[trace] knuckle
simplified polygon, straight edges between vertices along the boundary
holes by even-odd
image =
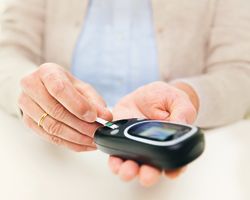
[[[62,143],[62,139],[55,136],[51,136],[50,138],[52,143],[57,145],[61,145]]]
[[[60,95],[64,90],[65,88],[65,83],[60,79],[56,77],[54,73],[51,73],[46,77],[49,84],[50,84],[49,86],[51,93],[55,95],[56,96]]]
[[[46,63],[40,66],[40,76],[45,85],[45,86],[52,95],[56,97],[62,93],[65,89],[68,83],[68,80],[66,75],[62,68],[58,65],[53,63]]]
[[[59,103],[54,104],[56,105],[51,106],[51,108],[49,112],[52,117],[56,119],[59,119],[63,120],[64,119],[66,115],[66,111],[63,106]]]
[[[45,63],[41,65],[40,64],[39,71],[42,73],[49,71],[53,68],[57,67],[58,66],[54,63],[51,63],[47,62],[49,63]]]
[[[25,89],[26,88],[31,88],[35,85],[33,85],[33,81],[35,77],[35,74],[32,73],[32,74],[26,76],[21,79],[20,82],[21,87]]]
[[[61,123],[55,120],[54,120],[48,125],[47,129],[49,130],[47,130],[49,134],[55,136],[59,136],[61,132],[63,127]]]
[[[39,69],[38,69],[40,77],[45,77],[50,74],[56,74],[61,71],[63,71],[63,68],[55,63],[45,63],[41,65],[40,65]]]
[[[79,113],[83,114],[90,110],[89,106],[87,104],[83,103],[78,106]]]

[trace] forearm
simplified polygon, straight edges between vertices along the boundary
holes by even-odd
[[[199,99],[198,104],[199,106],[197,119],[196,124],[202,127],[212,127],[224,125],[238,120],[244,118],[249,111],[250,107],[250,95],[249,91],[250,85],[250,67],[246,65],[245,67],[237,67],[237,66],[204,74],[199,76],[181,79],[174,82],[181,89],[186,91],[190,98],[194,105],[197,105],[197,99]],[[195,97],[197,94],[197,98]]]

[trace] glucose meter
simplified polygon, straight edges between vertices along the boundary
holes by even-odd
[[[201,155],[204,150],[205,143],[204,136],[200,129],[200,128],[190,125],[169,122],[156,120],[138,119],[127,119],[111,122],[117,126],[113,129],[107,126],[98,128],[94,137],[97,148],[106,153],[125,159],[131,159],[141,164],[148,164],[163,169],[173,169],[181,167],[191,162]]]

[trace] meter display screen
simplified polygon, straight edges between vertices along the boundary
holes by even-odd
[[[128,130],[128,133],[131,135],[148,139],[160,141],[169,141],[173,139],[177,138],[190,131],[191,129],[190,127],[172,124],[161,122],[146,122],[144,123],[140,123],[135,125]]]

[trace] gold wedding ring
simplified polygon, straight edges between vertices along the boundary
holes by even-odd
[[[43,123],[45,119],[48,115],[47,113],[44,113],[41,117],[39,121],[38,122],[38,127],[42,127],[42,123]]]

